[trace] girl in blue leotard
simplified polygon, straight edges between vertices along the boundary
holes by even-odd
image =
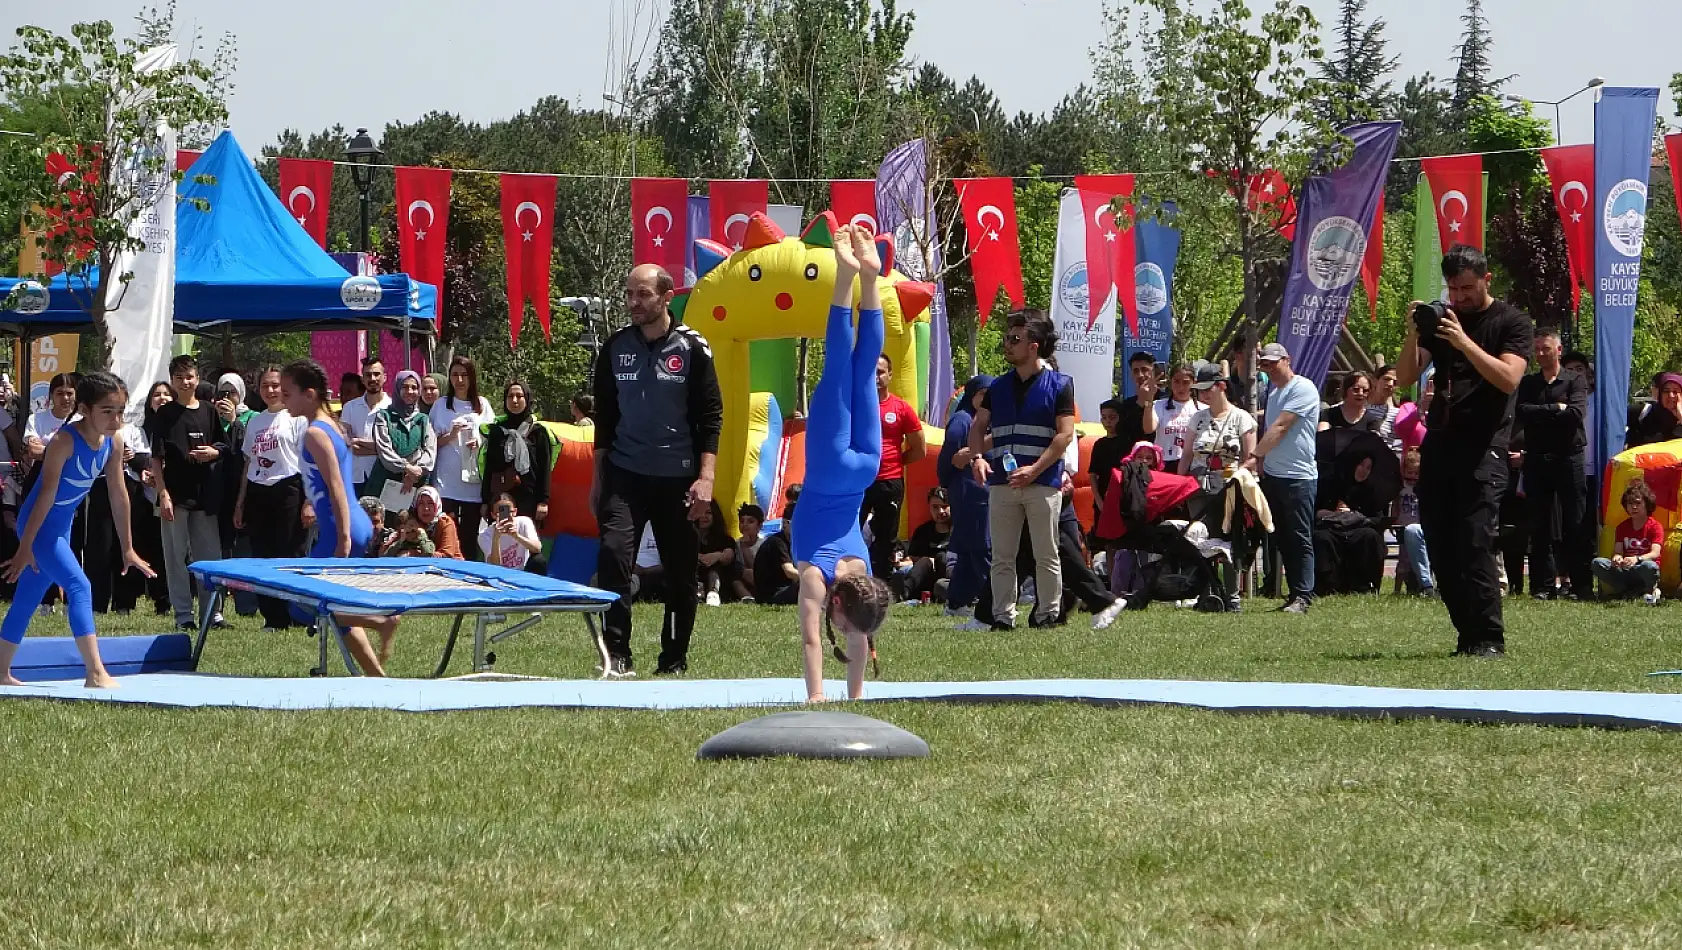
[[[19,510],[20,535],[18,552],[5,566],[6,580],[17,585],[14,599],[0,627],[0,685],[19,686],[23,684],[11,675],[11,663],[31,619],[48,589],[55,584],[64,590],[70,627],[87,672],[85,686],[92,688],[113,688],[117,685],[102,664],[95,635],[91,585],[68,544],[75,513],[102,471],[111,497],[111,510],[121,546],[124,572],[133,567],[154,578],[152,568],[134,552],[130,532],[129,499],[122,472],[124,412],[128,394],[122,381],[100,371],[81,378],[76,387],[76,408],[81,418],[58,429],[46,446],[39,477]]]
[[[824,702],[822,678],[823,651],[820,628],[826,623],[845,632],[848,652],[836,652],[848,665],[848,698],[861,699],[870,636],[881,626],[892,598],[887,584],[869,574],[869,553],[860,531],[859,514],[864,492],[876,478],[881,460],[881,433],[875,374],[884,339],[883,317],[877,283],[882,260],[868,231],[847,227],[839,228],[833,241],[836,261],[835,289],[826,331],[824,369],[811,399],[806,438],[806,480],[792,524],[792,551],[799,575],[799,615],[803,637],[804,676],[810,702]],[[859,319],[856,344],[852,327],[853,284],[856,277],[860,284]]]
[[[289,414],[309,421],[300,450],[300,465],[307,502],[313,507],[319,533],[309,558],[363,557],[372,534],[372,523],[364,510],[349,497],[352,475],[351,454],[338,423],[326,409],[326,372],[319,363],[308,359],[291,362],[282,371],[282,399]],[[384,664],[389,657],[398,618],[335,614],[335,621],[345,628],[344,640],[364,675],[384,676]],[[380,635],[381,647],[376,655],[363,628],[374,628]],[[298,613],[294,614],[307,624],[316,618]]]

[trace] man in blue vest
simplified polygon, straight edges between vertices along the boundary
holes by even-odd
[[[997,378],[983,396],[969,432],[975,477],[989,485],[989,524],[994,553],[990,571],[993,600],[994,629],[1013,629],[1018,586],[1015,558],[1024,525],[1028,531],[1034,555],[1037,599],[1041,611],[1030,620],[1035,625],[1050,625],[1058,619],[1062,587],[1057,543],[1064,452],[1074,437],[1075,398],[1072,380],[1042,363],[1053,354],[1058,335],[1044,311],[1031,310],[1012,313],[1006,321],[1004,354],[1013,371]]]

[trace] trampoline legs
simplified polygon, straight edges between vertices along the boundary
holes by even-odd
[[[600,668],[601,672],[599,679],[609,679],[611,669],[610,656],[605,644],[601,629],[596,623],[597,614],[585,613],[585,620],[599,654],[601,664]]]
[[[211,625],[212,619],[220,609],[225,593],[224,588],[219,584],[212,587],[205,610],[201,613],[198,634],[192,655],[192,668],[196,673],[200,657],[206,642]]]
[[[441,679],[446,671],[466,615],[456,614],[440,661],[432,677]]]

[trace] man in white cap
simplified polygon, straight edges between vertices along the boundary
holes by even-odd
[[[1254,455],[1262,459],[1262,488],[1273,515],[1289,593],[1281,609],[1289,613],[1306,614],[1314,597],[1315,559],[1312,533],[1317,489],[1316,440],[1320,406],[1318,390],[1311,380],[1293,373],[1288,352],[1280,343],[1269,343],[1261,348],[1257,365],[1268,377],[1274,389],[1267,402],[1262,435],[1257,444]]]

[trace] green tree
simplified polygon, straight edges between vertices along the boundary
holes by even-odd
[[[728,178],[740,175],[746,168],[748,154],[743,134],[752,106],[753,91],[760,81],[753,57],[753,37],[747,3],[742,0],[674,0],[656,51],[653,67],[635,92],[638,105],[648,110],[650,132],[662,142],[676,172],[688,178]]]
[[[1275,231],[1276,217],[1251,199],[1249,182],[1266,169],[1303,169],[1306,155],[1317,150],[1327,161],[1338,159],[1340,138],[1314,106],[1325,99],[1327,84],[1311,72],[1323,59],[1316,20],[1309,8],[1281,0],[1257,19],[1242,0],[1223,0],[1206,16],[1181,9],[1177,0],[1136,0],[1172,27],[1180,44],[1178,56],[1185,66],[1185,79],[1172,73],[1156,77],[1153,99],[1165,138],[1182,158],[1168,167],[1180,169],[1172,196],[1189,219],[1224,217],[1231,225],[1231,243],[1219,253],[1237,253],[1243,282],[1241,318],[1245,334],[1259,329],[1258,270],[1266,259],[1281,260],[1286,249]]]
[[[1463,117],[1471,111],[1476,100],[1483,97],[1499,97],[1501,87],[1512,77],[1496,77],[1492,75],[1491,52],[1493,44],[1488,18],[1484,16],[1482,0],[1467,0],[1467,12],[1460,17],[1463,27],[1460,43],[1456,50],[1457,67],[1453,87],[1451,105],[1454,116]]]
[[[1395,117],[1403,123],[1397,150],[1398,156],[1410,158],[1457,153],[1464,150],[1464,129],[1456,125],[1452,112],[1452,94],[1429,73],[1409,78],[1395,103]],[[1386,208],[1394,212],[1411,208],[1419,168],[1410,162],[1392,166],[1386,185]]]
[[[1324,107],[1327,115],[1335,121],[1356,120],[1371,120],[1388,117],[1393,113],[1395,93],[1388,77],[1395,71],[1400,58],[1388,54],[1387,42],[1383,34],[1387,24],[1384,19],[1363,20],[1368,0],[1340,0],[1338,19],[1335,29],[1336,49],[1322,66],[1321,77],[1334,88]]]
[[[174,168],[174,153],[166,154],[160,126],[182,129],[226,119],[225,105],[214,94],[215,75],[210,66],[188,56],[167,68],[143,73],[136,67],[147,48],[136,37],[118,39],[109,21],[73,24],[68,37],[32,25],[18,28],[19,43],[0,59],[0,87],[8,102],[36,123],[32,135],[0,135],[0,207],[25,208],[24,221],[31,230],[47,233],[57,221],[74,222],[42,240],[43,258],[66,271],[72,295],[89,315],[100,338],[109,346],[105,314],[115,292],[133,278],[117,266],[124,254],[144,251],[148,245],[138,225],[162,192],[182,177]],[[55,154],[68,159],[75,169],[62,182],[48,171],[48,159]],[[196,210],[211,211],[202,200]]]

